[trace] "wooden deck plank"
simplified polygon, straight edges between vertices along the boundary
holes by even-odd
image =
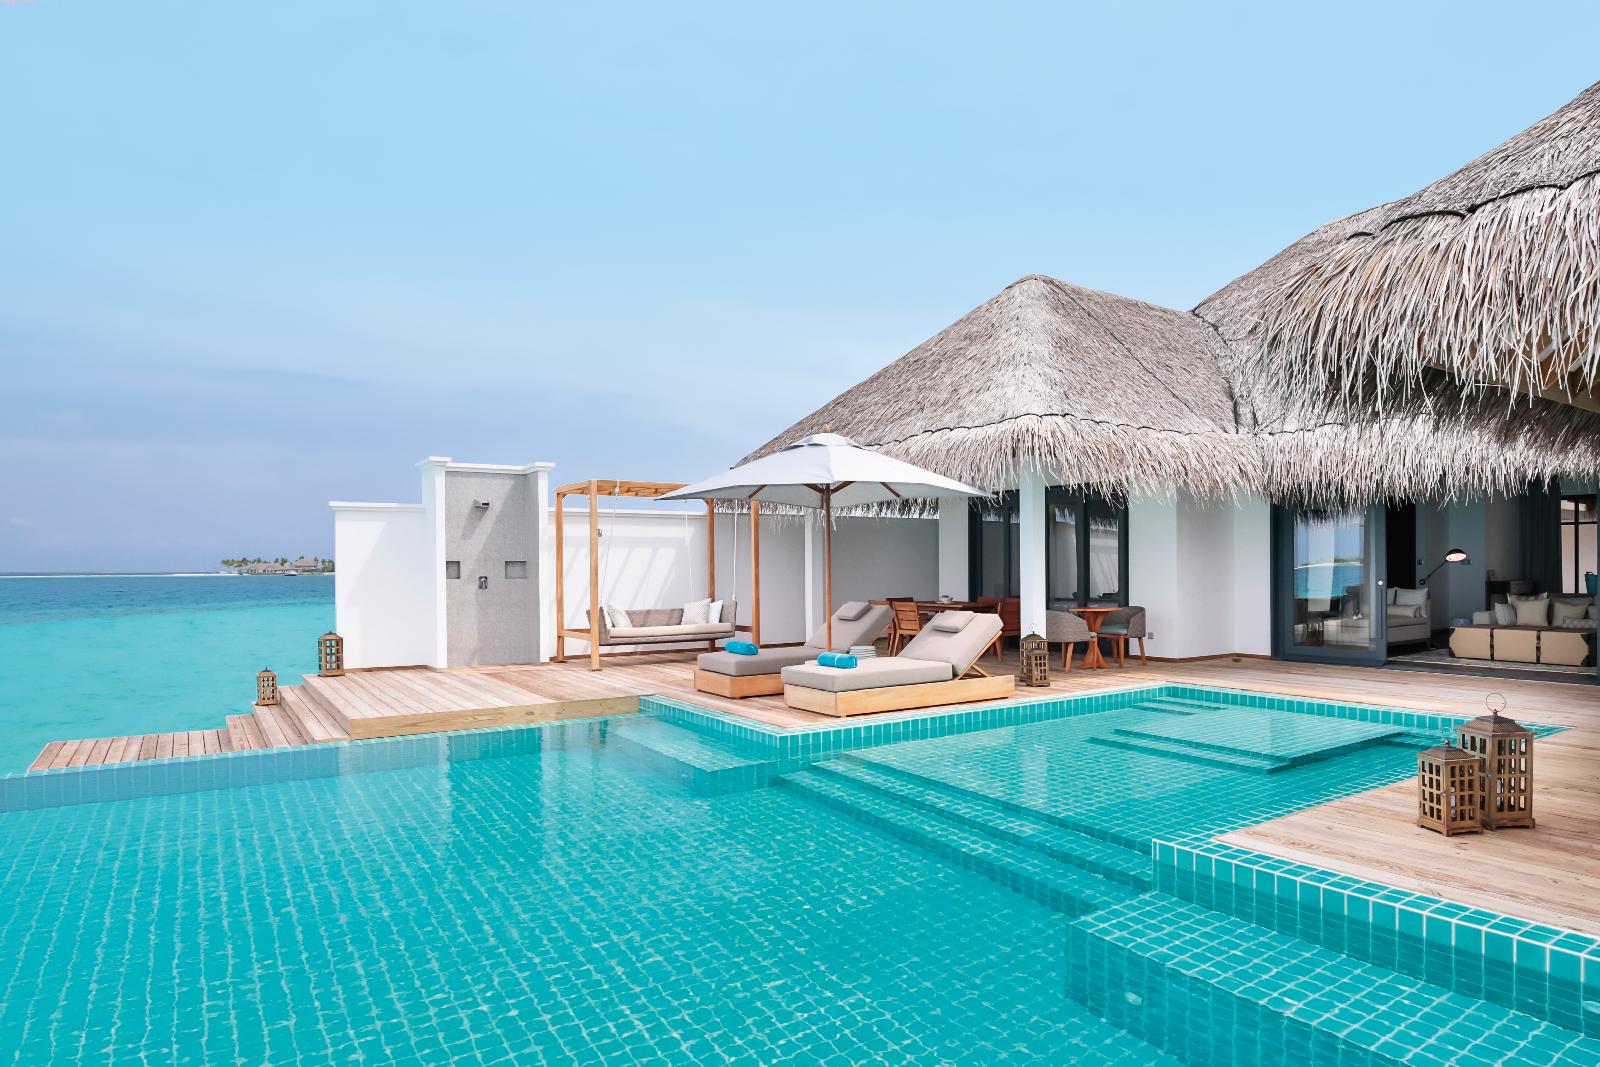
[[[371,699],[387,708],[393,713],[411,714],[424,713],[431,709],[424,700],[405,687],[393,683],[384,676],[393,672],[368,672],[349,676],[351,684],[365,691]]]
[[[403,688],[420,703],[434,711],[456,711],[469,709],[473,703],[463,694],[459,694],[439,680],[444,675],[428,670],[409,670],[405,671],[384,672],[390,676],[385,679],[385,685],[394,688]]]
[[[171,758],[176,754],[176,734],[160,734],[155,736],[156,744],[156,754],[154,758],[160,759]]]
[[[62,741],[53,741],[46,744],[28,768],[31,771],[48,769],[54,765],[54,761],[61,750],[68,742]]]

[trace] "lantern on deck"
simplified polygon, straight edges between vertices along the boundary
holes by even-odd
[[[328,632],[319,639],[319,676],[326,677],[340,676],[344,673],[343,652],[343,639],[336,633]]]
[[[257,675],[257,691],[256,704],[269,706],[278,704],[278,695],[276,673],[269,669],[263,669]]]
[[[1447,743],[1426,750],[1418,755],[1418,826],[1449,836],[1456,833],[1481,832],[1480,781],[1482,762],[1477,755]]]
[[[1533,732],[1499,713],[1505,708],[1504,697],[1491,693],[1485,703],[1491,713],[1474,719],[1457,727],[1457,742],[1461,748],[1480,757],[1483,762],[1480,786],[1483,825],[1490,829],[1534,826],[1533,805],[1532,754]]]
[[[1019,658],[1020,664],[1019,679],[1023,685],[1038,687],[1049,685],[1049,661],[1047,640],[1035,633],[1022,638],[1019,643]]]

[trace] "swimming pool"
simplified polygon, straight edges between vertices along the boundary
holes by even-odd
[[[684,705],[652,700],[640,716],[0,778],[0,968],[0,1030],[18,1062],[770,1062],[1337,1063],[1600,1063],[1600,1043],[1583,1037],[1584,962],[1597,946],[1546,940],[1541,928],[1505,928],[1514,959],[1504,983],[1486,938],[1471,947],[1466,933],[1499,920],[1464,908],[1449,914],[1448,975],[1426,948],[1437,903],[1213,845],[1216,832],[1411,775],[1416,751],[1446,725],[1434,716],[1169,687],[780,733]]]

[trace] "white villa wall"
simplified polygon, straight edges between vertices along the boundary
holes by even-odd
[[[437,569],[431,517],[422,505],[342,503],[331,503],[335,521],[335,595],[336,629],[344,636],[346,663],[352,667],[436,664],[435,595],[433,576]]]
[[[1245,498],[1232,503],[1202,503],[1183,493],[1171,498],[1138,498],[1129,503],[1129,554],[1130,602],[1146,607],[1150,655],[1176,660],[1226,654],[1269,655],[1271,648],[1270,615],[1270,505],[1258,498]]]

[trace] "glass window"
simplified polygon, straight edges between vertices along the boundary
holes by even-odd
[[[1590,592],[1587,575],[1600,571],[1597,561],[1597,499],[1595,494],[1564,496],[1560,503],[1561,592],[1582,594]]]
[[[1059,610],[1090,604],[1126,604],[1125,578],[1127,569],[1126,507],[1075,487],[1047,487],[1045,505],[1046,592],[1048,608]],[[1016,493],[1009,492],[973,504],[971,587],[973,596],[1020,596],[1019,539],[1020,528]]]

